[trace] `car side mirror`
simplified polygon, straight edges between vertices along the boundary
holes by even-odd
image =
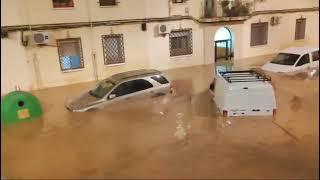
[[[107,97],[109,97],[109,99],[113,99],[117,96],[115,94],[111,94]]]

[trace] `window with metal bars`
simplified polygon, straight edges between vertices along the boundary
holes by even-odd
[[[296,19],[295,37],[295,40],[304,39],[305,37],[306,20],[305,18],[304,18],[300,18],[302,19]]]
[[[107,65],[123,63],[125,62],[124,46],[123,41],[123,35],[121,34],[114,34],[110,35],[102,35],[102,40],[104,59],[104,64]]]
[[[181,30],[175,30],[171,32],[169,36],[170,52],[170,56],[177,56],[184,55],[188,55],[193,53],[192,38],[192,29],[185,29]]]
[[[268,38],[268,22],[264,22],[262,23],[255,23],[251,24],[251,39],[250,46],[264,45],[267,44]]]
[[[115,0],[99,0],[99,5],[102,6],[113,6],[117,5],[117,1]]]
[[[74,7],[74,3],[73,0],[52,0],[53,6],[53,8],[70,8]]]
[[[57,39],[57,44],[58,50],[59,60],[61,71],[66,71],[75,69],[79,69],[84,68],[84,64],[82,50],[81,39],[79,38],[69,38],[65,39]]]

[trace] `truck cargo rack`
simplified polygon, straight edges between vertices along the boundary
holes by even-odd
[[[241,71],[229,71],[219,72],[219,73],[226,81],[230,83],[239,82],[249,82],[266,81],[271,81],[271,78],[268,76],[262,73],[252,70],[245,70]]]

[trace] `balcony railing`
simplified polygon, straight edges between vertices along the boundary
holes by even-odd
[[[253,10],[254,4],[254,0],[205,0],[204,11],[204,18],[208,18],[227,17],[236,17],[249,16],[250,14]]]

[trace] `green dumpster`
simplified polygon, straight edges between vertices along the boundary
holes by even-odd
[[[37,119],[41,117],[43,113],[41,105],[39,102],[37,98],[30,93],[23,91],[13,91],[15,92],[11,92],[2,98],[1,103],[1,123],[6,124],[8,124],[18,122],[24,122],[31,121]]]

